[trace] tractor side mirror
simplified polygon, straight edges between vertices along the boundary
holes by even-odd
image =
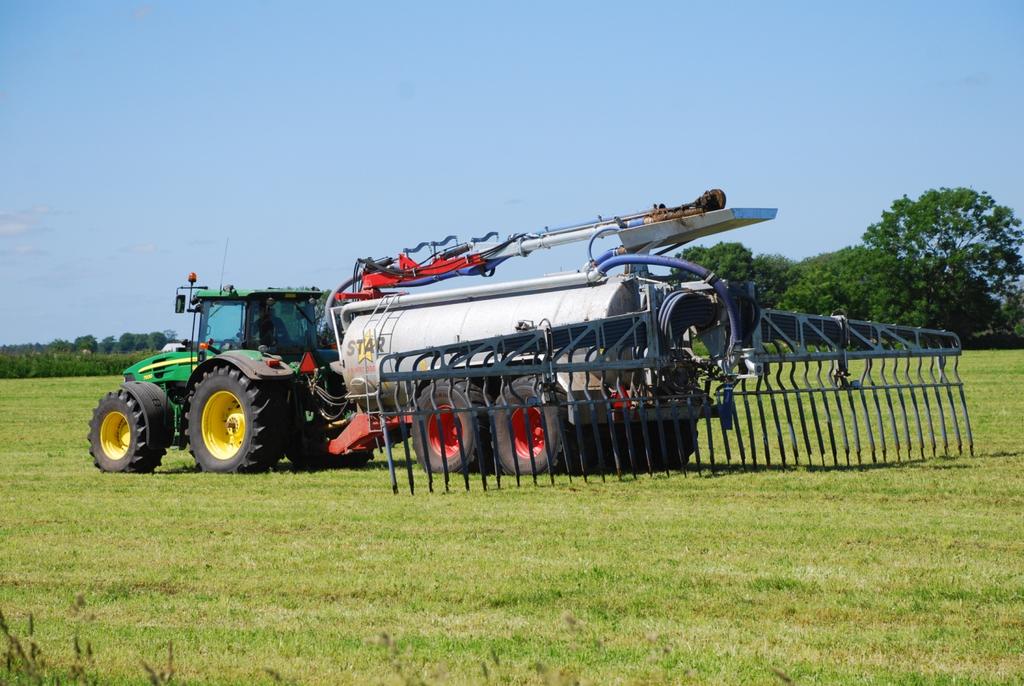
[[[183,294],[178,294],[175,299],[175,313],[181,313],[185,312],[186,304],[186,296]]]

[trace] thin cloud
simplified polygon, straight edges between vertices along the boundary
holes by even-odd
[[[134,8],[132,12],[132,17],[137,21],[145,20],[155,9],[153,5],[146,3],[147,4],[142,4]]]
[[[0,236],[13,236],[22,235],[41,229],[41,223],[45,217],[54,213],[48,206],[39,205],[27,210],[12,212],[0,212]]]
[[[28,244],[21,244],[10,248],[0,249],[0,257],[33,257],[46,255],[49,253],[41,249],[36,246]]]
[[[957,82],[958,85],[971,88],[976,88],[985,86],[989,84],[990,78],[988,74],[983,72],[970,74],[960,78]]]

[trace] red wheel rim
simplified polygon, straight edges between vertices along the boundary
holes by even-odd
[[[450,411],[452,409],[450,405],[440,405],[437,409],[442,411],[429,415],[427,430],[429,447],[433,453],[451,458],[459,456],[459,448],[458,433],[460,424],[454,413]],[[442,454],[442,444],[444,449]]]
[[[529,461],[531,454],[531,438],[534,459],[545,454],[545,437],[542,413],[535,407],[531,407],[525,410],[517,408],[513,413],[512,418],[514,445],[518,459]]]

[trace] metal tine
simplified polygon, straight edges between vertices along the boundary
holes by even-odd
[[[478,415],[479,413],[479,407],[473,406],[471,402],[471,407],[469,411],[474,450],[480,476],[482,488],[485,492],[488,488],[486,470],[484,464],[484,452],[482,436],[480,432]],[[471,388],[472,381],[469,377],[465,377],[465,383],[467,389]],[[464,460],[465,468],[467,471],[467,490],[469,489],[468,484],[468,464],[469,460]]]
[[[466,491],[470,491],[470,482],[468,461],[464,447],[464,437],[462,424],[458,414],[453,406],[449,408],[452,418],[452,422],[456,432],[456,438],[458,445],[459,455],[461,462],[461,472],[463,476]],[[453,380],[448,380],[450,392],[453,387]]]
[[[851,416],[851,423],[855,450],[858,464],[862,464],[862,448],[858,418],[856,411],[856,406],[853,394],[853,389],[846,376],[841,376],[841,384],[846,396]]]
[[[411,411],[415,422],[420,432],[421,436],[422,445],[428,446],[429,444],[426,426],[429,419],[423,412],[418,409],[415,404],[411,404]],[[427,467],[428,489],[430,493],[434,493],[434,486],[433,471],[430,466],[429,460],[426,460]]]
[[[780,358],[779,364],[776,367],[776,381],[779,393],[781,395],[787,423],[787,428],[792,448],[794,464],[799,464],[799,451],[795,429],[793,422],[789,399],[790,391],[786,388],[783,373],[783,367],[789,365]],[[783,459],[786,455],[783,451]]]
[[[776,392],[772,387],[769,379],[766,374],[765,380],[765,384],[769,398],[771,410],[777,437],[782,466],[787,466],[787,458],[784,439],[775,396]],[[777,380],[779,372],[777,370]]]
[[[864,413],[864,427],[870,448],[872,463],[877,463],[877,458],[874,434],[871,424],[871,420],[868,407],[866,394],[864,390],[864,378],[862,373],[856,382],[856,386]]]
[[[659,438],[659,443],[661,451],[660,455],[665,471],[666,476],[670,476],[669,465],[669,456],[668,445],[664,429],[664,421],[662,417],[661,404],[657,393],[654,393],[653,398],[655,415]]]
[[[583,389],[583,393],[590,411],[590,429],[593,436],[597,454],[598,466],[602,482],[606,481],[607,468],[601,431],[598,419],[598,410],[597,403],[591,394],[590,387],[592,372],[587,372]],[[595,356],[601,354],[596,346],[590,348],[585,356],[585,361],[591,361]],[[603,388],[604,377],[602,373],[600,387]]]
[[[693,394],[691,392],[686,395],[687,411],[690,426],[694,449],[695,464],[698,471],[701,469],[701,457],[700,444],[698,439],[697,424],[696,418],[693,406]]]
[[[890,391],[890,384],[886,375],[886,358],[882,357],[879,372],[881,379],[883,392],[885,397],[889,414],[890,426],[892,433],[897,461],[901,460],[901,444],[896,422],[895,412]]]
[[[842,433],[847,467],[851,465],[851,444],[848,439],[846,416],[842,403],[842,398],[845,394],[849,401],[849,389],[837,363],[833,362],[829,378],[834,390],[836,398],[836,407]],[[860,448],[859,435],[856,425],[856,418],[855,413],[852,417],[853,429],[848,433],[854,437],[852,449],[856,454],[859,463],[860,460]],[[850,405],[852,410],[852,402]]]
[[[705,428],[707,436],[708,454],[710,466],[713,469],[715,465],[714,434],[711,425],[711,399],[709,394],[706,392],[701,395],[702,411],[705,422]]]
[[[622,467],[622,462],[619,450],[617,434],[615,427],[614,414],[611,400],[607,395],[606,372],[602,372],[602,383],[601,385],[602,401],[604,405],[607,422],[617,478],[621,480],[623,476]]]
[[[754,394],[759,416],[764,452],[764,461],[767,468],[771,465],[771,458],[767,426],[762,399],[762,395],[761,389],[762,385],[767,385],[770,392],[770,384],[765,383],[766,376],[759,377],[755,386]]]
[[[748,433],[749,443],[751,455],[751,464],[756,470],[757,462],[756,441],[755,441],[752,416],[749,403],[749,392],[746,387],[746,379],[740,380],[740,393],[743,399],[744,411]],[[743,429],[737,429],[738,432]]]
[[[974,450],[973,437],[969,417],[968,409],[965,396],[962,379],[959,375],[958,367],[959,363],[959,356],[954,356],[954,362],[953,375],[959,391],[960,402],[964,423],[966,436],[969,448],[970,455],[974,457]]]
[[[570,467],[570,459],[568,437],[566,427],[566,419],[570,402],[567,397],[566,411],[564,416],[560,405],[556,403],[557,410],[556,414],[561,448],[569,483],[572,484],[572,470]],[[581,473],[585,483],[587,480],[587,472],[584,462],[583,454],[585,449],[579,443]],[[550,443],[546,441],[545,445],[548,449],[549,465],[549,470],[552,475],[552,483],[554,480],[553,463],[552,452],[550,448]]]
[[[442,463],[445,491],[449,492],[449,469],[447,457],[447,451],[446,442],[443,440],[444,434],[441,414],[436,404],[434,393],[431,393],[431,405],[434,411],[432,416],[436,418],[438,436],[442,438],[439,442],[441,450]]]
[[[676,457],[678,458],[681,472],[686,476],[686,468],[689,456],[685,454],[685,443],[682,436],[682,431],[680,423],[679,403],[678,399],[672,399],[671,404],[673,419],[673,429],[676,441]]]
[[[627,445],[627,449],[632,476],[637,479],[636,456],[634,446],[632,426],[632,414],[629,397],[626,396],[620,380],[617,380],[617,391],[619,400],[623,409],[624,431]]]
[[[825,452],[824,442],[818,415],[817,406],[814,397],[815,390],[810,382],[809,377],[810,364],[807,360],[803,362],[803,383],[807,393],[808,401],[811,411],[813,425],[819,450],[819,455],[824,466]],[[810,446],[808,446],[808,454],[812,452]],[[809,456],[808,465],[812,462]]]
[[[955,405],[950,381],[945,371],[946,360],[944,356],[939,356],[938,361],[939,375],[940,383],[945,387],[949,408],[949,414],[954,431],[958,451],[958,455],[963,455],[963,451],[962,438],[960,430],[959,423],[957,419]]]
[[[813,451],[810,438],[807,427],[803,400],[800,386],[795,377],[796,370],[798,362],[790,362],[786,364],[789,368],[789,379],[795,395],[799,421],[801,426],[807,457],[807,463],[809,466],[812,462]]]
[[[405,454],[408,481],[411,495],[415,493],[415,486],[414,473],[409,444],[409,427],[408,422],[404,421],[405,417],[400,414],[400,423],[403,449]],[[412,395],[411,390],[412,383],[407,381],[402,384],[405,388],[407,392],[406,397],[411,399]],[[402,407],[398,400],[398,394],[399,384],[395,384],[395,407]],[[407,413],[402,413],[407,416]]]
[[[584,385],[583,392],[590,411],[590,427],[594,438],[597,455],[598,467],[602,482],[606,481],[606,466],[600,430],[600,424],[597,420],[597,404],[592,397],[588,385]],[[581,422],[577,422],[578,429]]]
[[[746,465],[746,456],[742,434],[738,413],[738,405],[734,401],[732,406],[733,420],[733,425],[739,451],[741,465],[745,467]]]
[[[917,374],[924,402],[929,432],[929,436],[932,453],[933,458],[937,456],[937,448],[930,401],[921,369],[923,364],[922,358],[917,358]]]
[[[908,355],[904,371],[904,375],[906,380],[906,385],[914,412],[916,433],[919,450],[920,458],[925,460],[925,443],[923,431],[923,427],[917,398],[914,385],[910,374],[912,358]]]
[[[491,401],[485,387],[483,394],[485,405],[485,409],[488,419],[488,424],[492,445],[492,463],[494,471],[495,483],[495,487],[500,490],[503,473],[496,447],[498,433],[495,417],[496,407]]]
[[[943,445],[944,455],[949,456],[949,447],[944,408],[941,395],[935,375],[936,358],[933,356],[929,356],[929,376],[935,397],[938,416],[938,421],[941,431]]]
[[[382,432],[384,440],[386,459],[388,467],[393,493],[397,495],[398,491],[398,485],[391,443],[388,430],[387,430],[386,421]]]
[[[646,405],[648,396],[648,391],[645,387],[641,387],[642,391],[640,395],[641,399],[637,400],[637,415],[640,423],[641,437],[644,449],[644,455],[646,459],[648,476],[653,476],[652,445],[649,433],[649,425],[647,416]],[[634,391],[634,398],[636,396]]]
[[[576,419],[573,425],[576,438],[576,445],[579,452],[579,457],[581,472],[584,482],[588,482],[588,471],[586,465],[589,458],[583,438],[583,432],[580,419],[579,402],[575,398],[573,386],[575,374],[568,374],[566,397],[567,402],[566,411],[567,416],[571,407],[574,411]],[[571,476],[569,448],[565,435],[565,429],[561,412],[559,414],[560,429],[563,435],[562,442],[562,448],[566,463],[566,468],[569,473],[571,482]],[[590,421],[594,422],[594,415],[590,414]],[[586,384],[583,385],[585,392]]]
[[[535,457],[533,435],[528,404],[526,398],[516,395],[513,390],[513,394],[520,403],[517,408],[522,410],[526,431],[527,445],[530,463],[530,468],[532,480],[534,485],[538,485],[537,476],[538,476]],[[513,438],[513,455],[515,460],[518,461],[518,455],[514,449],[514,435]]]
[[[907,451],[907,458],[912,460],[912,440],[910,432],[908,413],[902,390],[902,386],[899,377],[899,356],[893,359],[893,383],[900,406],[902,423]]]
[[[514,429],[512,416],[514,412],[513,407],[507,401],[502,404],[508,431],[507,433],[511,455],[517,455],[515,448]],[[514,469],[514,474],[517,488],[521,486],[521,472],[518,458],[512,460]],[[499,390],[499,397],[505,397],[505,388],[509,386],[509,381],[507,377],[501,376],[501,386]]]
[[[838,466],[838,454],[835,436],[835,428],[828,400],[829,390],[826,386],[821,376],[822,370],[822,360],[817,361],[816,377],[818,390],[820,390],[823,408],[825,413],[826,421],[829,437],[830,447],[833,458],[833,464]],[[846,435],[844,430],[842,436],[843,444],[844,444],[848,463],[849,451]],[[825,457],[823,449],[822,462],[824,466]]]
[[[871,359],[864,360],[864,369],[862,373],[861,388],[863,393],[866,384],[871,392],[876,411],[879,431],[878,438],[881,445],[882,457],[882,462],[887,462],[887,447],[884,424],[881,414],[881,408],[874,381],[871,375],[872,363]],[[870,423],[870,413],[867,414],[868,431],[873,432]]]
[[[720,401],[718,404],[719,410],[719,425],[723,442],[726,458],[726,464],[731,466],[731,451],[729,437],[721,417],[721,413],[723,409],[723,405]],[[734,412],[735,408],[735,400],[733,406],[729,411]]]
[[[555,457],[552,452],[552,446],[554,443],[548,433],[548,423],[546,417],[546,413],[547,401],[549,397],[547,390],[542,390],[542,401],[540,413],[541,419],[541,430],[544,440],[544,451],[548,460],[548,472],[551,485],[555,485],[554,465],[555,467]],[[556,401],[555,401],[556,415],[556,420],[561,427],[561,412]],[[564,439],[564,432],[559,428],[561,438]],[[565,445],[563,440],[560,445]]]

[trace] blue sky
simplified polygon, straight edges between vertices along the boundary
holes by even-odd
[[[216,285],[225,239],[230,237],[225,280],[239,286],[314,285],[327,289],[346,277],[356,256],[382,256],[429,238],[529,230],[695,197],[706,188],[723,187],[732,206],[779,207],[779,219],[729,234],[755,249],[802,257],[851,244],[894,198],[939,186],[973,185],[1024,214],[1024,5],[1017,3],[750,3],[616,3],[388,4],[232,2],[45,2],[0,0],[0,274],[8,291],[0,300],[0,344],[189,327],[173,310],[173,291],[190,269]],[[580,265],[585,248],[570,247],[504,265],[501,277],[516,278]]]

